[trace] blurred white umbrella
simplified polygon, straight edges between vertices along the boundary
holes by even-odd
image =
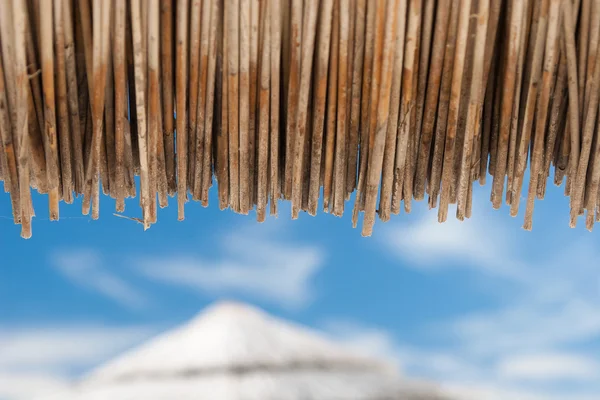
[[[394,367],[386,362],[353,352],[308,329],[274,318],[255,308],[243,304],[227,302],[212,306],[184,326],[164,334],[100,367],[66,393],[62,393],[50,400],[307,400],[397,400],[438,399],[433,391],[410,387],[402,380]]]

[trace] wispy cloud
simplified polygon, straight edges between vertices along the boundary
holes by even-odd
[[[324,257],[323,252],[315,246],[297,244],[275,239],[276,234],[270,232],[267,236],[253,231],[242,230],[238,233],[221,237],[216,244],[220,248],[219,256],[213,259],[196,255],[177,255],[143,260],[138,262],[137,271],[147,278],[163,283],[185,287],[213,295],[245,295],[256,299],[295,308],[304,306],[314,299],[312,280],[323,265]]]
[[[518,279],[522,278],[521,262],[516,254],[512,252],[515,248],[515,241],[507,229],[503,229],[499,221],[489,222],[490,217],[479,215],[470,220],[462,222],[452,218],[442,224],[438,223],[436,213],[432,212],[422,213],[414,223],[393,223],[383,228],[383,244],[391,253],[409,262],[411,267],[435,270],[442,268],[455,267],[466,268],[512,279]],[[494,226],[493,231],[488,227]]]
[[[53,266],[66,278],[74,284],[91,291],[96,292],[118,303],[134,309],[142,308],[148,304],[147,298],[135,288],[118,276],[109,271],[103,263],[102,257],[96,252],[91,250],[66,250],[52,255],[51,260]]]
[[[345,345],[358,351],[395,362],[410,379],[421,378],[421,384],[433,388],[439,387],[440,392],[452,399],[461,400],[567,400],[591,400],[595,398],[599,388],[597,383],[600,376],[599,362],[588,355],[572,353],[552,353],[518,354],[506,355],[489,364],[476,357],[461,351],[459,346],[455,348],[434,348],[410,345],[397,340],[391,332],[381,327],[367,326],[353,321],[332,319],[324,322],[321,326],[331,337]],[[575,384],[579,387],[575,391],[569,384]],[[568,386],[560,386],[564,382]]]
[[[539,354],[520,354],[506,357],[499,362],[498,371],[500,375],[509,379],[536,381],[546,381],[550,380],[557,381],[565,380],[588,381],[595,381],[600,380],[600,363],[589,356],[569,354],[567,353],[543,353]]]
[[[384,329],[376,327],[368,326],[353,321],[340,319],[330,319],[325,321],[321,324],[321,328],[331,337],[338,342],[361,353],[388,360],[395,363],[400,367],[401,355],[401,351],[396,341],[390,332]]]
[[[0,399],[5,400],[30,400],[36,396],[58,393],[65,389],[68,385],[67,380],[63,377],[48,373],[23,373],[5,372],[0,369]]]
[[[156,333],[157,329],[153,327],[136,326],[130,327],[109,327],[98,324],[56,324],[49,326],[0,327],[0,399],[29,400],[36,395],[51,393],[63,389],[73,374],[99,364]]]
[[[405,344],[396,346],[402,364],[408,372],[439,380],[460,399],[517,399],[522,400],[561,399],[587,399],[600,392],[598,362],[584,351],[586,343],[600,342],[600,274],[595,270],[600,254],[595,243],[587,236],[574,239],[572,235],[557,237],[558,228],[550,234],[541,230],[516,239],[511,236],[505,222],[490,212],[464,222],[453,220],[441,225],[437,223],[434,213],[424,214],[413,224],[390,225],[385,233],[383,244],[409,267],[435,271],[454,268],[466,269],[472,276],[483,277],[494,282],[489,291],[499,305],[434,323],[424,328],[430,339],[441,339],[438,347]],[[502,296],[509,287],[511,296]]]

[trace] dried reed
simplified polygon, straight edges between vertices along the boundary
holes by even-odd
[[[438,207],[439,222],[447,220],[449,205],[457,202],[457,219],[471,217],[474,181],[485,184],[487,174],[492,174],[491,199],[493,208],[500,208],[504,198],[512,216],[517,216],[528,175],[524,229],[532,229],[535,198],[542,199],[553,166],[557,185],[566,178],[565,192],[571,196],[570,226],[584,213],[588,230],[600,219],[600,59],[600,0],[169,0],[6,0],[0,2],[0,179],[11,198],[14,222],[22,225],[22,237],[30,237],[33,211],[30,188],[48,194],[50,219],[59,219],[59,204],[83,195],[83,212],[99,218],[100,190],[116,199],[116,212],[123,212],[126,198],[137,195],[135,175],[140,175],[139,197],[144,229],[157,221],[157,206],[166,207],[169,196],[177,195],[178,219],[183,219],[188,196],[207,207],[214,177],[217,183],[219,207],[246,214],[255,207],[258,221],[264,221],[268,211],[277,216],[279,199],[291,200],[292,219],[304,211],[316,215],[322,190],[324,211],[340,216],[354,191],[353,225],[364,211],[363,236],[371,235],[377,214],[385,222],[395,213],[428,195],[430,208]]]

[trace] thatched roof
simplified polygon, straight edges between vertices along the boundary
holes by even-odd
[[[139,197],[144,229],[156,222],[157,206],[166,207],[170,196],[177,196],[178,218],[185,218],[185,204],[190,198],[208,206],[209,191],[216,177],[219,206],[245,215],[255,208],[258,221],[277,214],[280,199],[291,200],[293,219],[302,211],[315,215],[322,201],[323,210],[339,216],[351,209],[355,226],[360,212],[364,214],[362,234],[371,235],[376,215],[384,221],[426,196],[441,222],[447,220],[449,204],[457,203],[457,219],[470,218],[474,182],[484,183],[492,175],[491,201],[494,208],[509,204],[511,215],[516,216],[526,196],[524,228],[532,229],[535,200],[544,197],[552,170],[555,184],[566,182],[565,193],[571,197],[571,227],[585,211],[587,228],[591,229],[599,214],[600,152],[598,107],[600,87],[598,10],[586,2],[553,0],[526,1],[460,0],[307,0],[212,0],[42,1],[37,8],[28,0],[0,1],[0,177],[11,196],[15,224],[21,224],[23,237],[31,237],[32,205],[30,187],[48,195],[50,220],[59,220],[59,201],[72,202],[74,196],[83,195],[83,213],[98,219],[102,192],[116,199],[116,212],[123,212],[126,197]],[[346,204],[355,192],[354,205]]]
[[[417,385],[401,378],[393,367],[384,361],[353,352],[330,341],[316,332],[274,318],[252,307],[235,303],[222,303],[209,308],[183,327],[167,332],[95,370],[68,393],[61,393],[54,399],[67,400],[116,400],[133,399],[156,400],[162,399],[261,400],[400,400],[437,399],[434,388]]]

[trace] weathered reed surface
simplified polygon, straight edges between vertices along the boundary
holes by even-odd
[[[125,198],[138,196],[145,228],[156,222],[157,206],[166,207],[169,196],[176,196],[180,220],[190,198],[208,206],[209,190],[216,176],[219,206],[245,215],[255,207],[258,220],[277,214],[280,199],[291,200],[292,219],[302,211],[315,215],[321,195],[325,211],[341,217],[354,191],[353,225],[363,212],[363,235],[370,235],[377,215],[385,222],[403,206],[409,213],[412,199],[421,200],[428,194],[430,208],[437,208],[440,223],[446,220],[450,204],[457,204],[457,219],[471,217],[474,181],[484,184],[488,173],[493,176],[490,201],[495,209],[505,201],[515,217],[525,196],[525,229],[532,229],[534,201],[544,197],[551,170],[558,186],[566,179],[565,192],[571,199],[570,225],[574,227],[582,214],[589,230],[600,217],[600,120],[598,116],[600,88],[600,0],[21,0],[1,0],[0,11],[0,178],[10,195],[15,223],[22,225],[22,237],[30,237],[33,212],[30,188],[48,194],[50,219],[59,220],[59,201],[71,203],[75,196],[83,196],[83,213],[99,218],[100,191],[115,198],[118,212],[124,211]]]

